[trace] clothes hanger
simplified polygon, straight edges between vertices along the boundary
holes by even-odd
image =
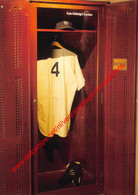
[[[57,41],[57,35],[54,35],[54,40],[51,45],[53,47],[57,47],[61,49],[65,48]]]
[[[55,46],[61,49],[65,48],[58,42],[57,41],[53,41],[51,46],[54,47]]]

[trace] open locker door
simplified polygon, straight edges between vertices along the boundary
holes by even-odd
[[[105,149],[104,172],[104,192],[111,195],[115,195],[126,194],[130,195],[134,194],[134,173],[135,169],[134,165],[135,159],[135,69],[136,41],[136,2],[133,1],[129,2],[119,3],[108,5],[107,12],[107,19],[106,26],[107,30],[106,39],[106,76],[109,75],[112,70],[121,64],[125,65],[125,68],[118,73],[110,82],[105,88]]]
[[[29,68],[28,39],[29,41],[28,32],[28,7],[28,1],[0,0],[0,194],[31,194],[31,181],[30,160],[26,161],[23,165],[14,172],[12,170],[19,162],[23,160],[25,155],[28,154],[31,145],[30,142],[30,91],[29,93],[30,86],[29,82],[30,78]]]

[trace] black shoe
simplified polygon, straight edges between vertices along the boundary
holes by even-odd
[[[79,162],[72,162],[66,166],[66,171],[58,181],[59,184],[62,185],[66,185],[72,182],[75,186],[79,186],[80,185],[82,176],[83,176],[82,167]]]

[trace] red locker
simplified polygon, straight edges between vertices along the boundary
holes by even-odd
[[[106,46],[107,50],[106,55],[106,76],[113,68],[115,59],[125,59],[127,64],[126,65],[126,70],[120,72],[105,88],[105,162],[105,168],[104,172],[105,182],[105,187],[106,191],[110,194],[134,194],[134,182],[135,146],[135,92],[136,66],[135,62],[136,50],[136,2],[128,2],[126,3],[120,3],[109,6],[107,10],[107,36],[106,38],[107,42]]]
[[[0,165],[0,194],[31,194],[31,174],[30,170],[31,166],[31,161],[26,162],[23,166],[14,173],[12,169],[16,164],[22,160],[24,156],[31,149],[30,128],[30,80],[29,57],[29,38],[28,33],[29,31],[28,14],[29,11],[28,2],[18,1],[10,1],[6,0],[4,1],[0,0],[0,21],[1,19],[0,28],[1,33],[0,36],[0,100]]]
[[[36,0],[30,1],[22,0],[18,1],[14,0],[0,0],[0,17],[1,21],[0,26],[0,104],[0,194],[98,194],[134,194],[135,162],[135,96],[136,66],[135,62],[136,50],[136,1],[114,4],[109,4],[106,2],[97,2],[70,0],[71,1],[59,0]],[[70,131],[67,137],[63,139],[59,138],[54,153],[54,162],[49,162],[42,147],[28,160],[23,159],[40,141],[37,120],[37,60],[45,58],[46,50],[53,39],[53,34],[57,35],[63,45],[78,55],[81,68],[86,81],[85,87],[75,95],[72,108],[73,109],[93,91],[99,86],[102,81],[108,77],[118,64],[124,64],[125,68],[119,72],[116,76],[97,93],[93,100],[81,108],[74,118],[72,118]],[[76,187],[72,183],[64,187],[57,184],[57,181],[65,171],[65,166],[73,160],[81,162],[83,169],[83,176],[81,185]],[[55,24],[62,20],[69,20],[75,25],[76,31],[66,30],[55,30]],[[87,13],[92,13],[93,17],[69,16],[67,12]],[[21,160],[24,160],[24,164],[14,172],[12,170]]]

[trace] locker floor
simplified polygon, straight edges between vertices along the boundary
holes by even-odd
[[[69,184],[65,186],[62,186],[57,183],[58,179],[65,173],[65,169],[61,169],[63,170],[52,171],[43,173],[39,173],[39,178],[38,182],[39,188],[38,186],[39,193],[41,192],[53,190],[67,188],[74,187],[73,183]],[[84,169],[83,170],[83,175],[81,183],[81,187],[83,185],[95,184],[96,183],[93,177]]]

